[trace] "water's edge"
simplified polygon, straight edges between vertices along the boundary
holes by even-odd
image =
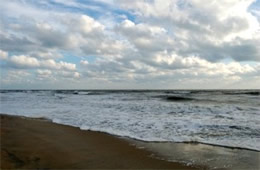
[[[121,139],[126,140],[132,145],[139,149],[143,149],[147,150],[151,152],[151,156],[159,159],[171,162],[176,162],[190,166],[199,167],[207,167],[210,169],[216,169],[220,168],[231,169],[255,169],[260,166],[257,160],[260,156],[260,151],[245,148],[233,147],[224,146],[197,142],[162,142],[144,141],[136,139],[131,138],[126,136],[120,136],[101,131],[85,130],[79,127],[53,122],[54,121],[45,117],[30,117],[18,115],[12,115],[5,113],[0,113],[0,115],[12,116],[21,118],[26,119],[30,119],[38,121],[46,121],[51,122],[55,124],[69,126],[77,128],[83,131],[91,131],[110,135]],[[248,162],[244,161],[248,159]]]
[[[64,124],[60,122],[56,122],[53,120],[46,117],[32,117],[21,115],[12,114],[4,113],[0,113],[0,115],[12,116],[27,119],[29,119],[41,121],[46,121],[51,122],[55,124],[68,126],[78,128],[79,130],[86,131],[90,131],[102,133],[106,134],[120,138],[123,138],[127,140],[132,140],[143,143],[151,143],[172,144],[182,144],[199,145],[199,144],[217,147],[225,148],[233,150],[234,149],[244,150],[258,152],[260,153],[260,150],[253,149],[249,148],[239,147],[230,146],[214,144],[202,142],[194,141],[180,141],[182,142],[174,141],[148,141],[136,138],[129,136],[123,136],[116,134],[111,133],[103,131],[88,129],[82,129],[81,127],[65,124]]]

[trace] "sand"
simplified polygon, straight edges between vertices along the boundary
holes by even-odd
[[[1,169],[15,168],[24,169],[39,169],[58,169],[62,168],[71,169],[149,169],[195,169],[195,168],[176,163],[164,161],[154,157],[152,152],[137,148],[128,141],[124,139],[103,133],[90,131],[83,131],[78,128],[74,127],[56,124],[43,119],[34,119],[15,116],[0,115],[1,121],[1,129],[0,133],[1,145]]]

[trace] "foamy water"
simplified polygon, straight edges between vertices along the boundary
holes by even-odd
[[[86,130],[100,131],[121,136],[125,136],[145,141],[154,141],[187,142],[192,141],[234,147],[238,147],[252,149],[260,151],[260,91],[182,91],[6,91],[2,90],[0,94],[1,96],[1,108],[0,112],[12,115],[19,115],[31,117],[45,117],[52,120],[57,123],[79,127]]]

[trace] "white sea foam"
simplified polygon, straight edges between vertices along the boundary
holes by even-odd
[[[28,92],[12,92],[0,93],[1,97],[1,113],[20,115],[32,117],[47,117],[57,123],[79,127],[82,129],[106,132],[114,135],[125,136],[146,141],[171,141],[175,142],[188,141],[193,141],[220,145],[253,149],[260,151],[260,99],[259,95],[248,95],[243,93],[235,94],[224,94],[220,92],[210,92],[190,93],[189,91],[173,92],[152,91],[150,92],[98,92],[80,91],[76,92],[34,91]],[[170,95],[182,97],[175,101],[168,101],[167,98]],[[186,97],[193,100],[187,101],[181,99]]]

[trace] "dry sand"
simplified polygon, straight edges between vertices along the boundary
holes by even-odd
[[[14,116],[0,115],[1,119],[1,129],[0,133],[1,145],[1,169],[13,168],[26,169],[32,168],[35,169],[57,169],[61,168],[72,169],[112,169],[196,169],[191,167],[185,166],[177,163],[169,162],[151,157],[152,153],[145,150],[138,149],[126,140],[110,135],[103,133],[88,131],[83,131],[78,128],[74,127],[56,124],[42,119],[33,119]]]

